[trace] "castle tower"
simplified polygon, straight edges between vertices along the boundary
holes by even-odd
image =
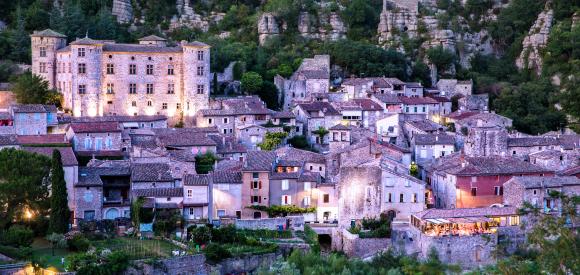
[[[101,101],[102,93],[102,67],[101,62],[103,50],[103,42],[90,39],[86,37],[70,43],[72,59],[71,57],[72,89],[72,108],[74,116],[103,116],[103,105]]]
[[[31,35],[32,73],[40,76],[49,82],[49,88],[55,88],[55,81],[57,68],[56,67],[56,51],[66,46],[66,36],[49,29],[41,31],[36,31]]]
[[[504,156],[507,151],[507,139],[508,137],[507,132],[504,128],[498,127],[471,127],[469,130],[464,146],[464,151],[467,156],[477,157],[492,156]]]
[[[182,102],[185,107],[183,112],[185,117],[191,117],[195,116],[198,110],[208,108],[209,103],[210,83],[210,46],[200,42],[188,42],[182,41],[181,45],[183,48],[183,89],[184,89]]]

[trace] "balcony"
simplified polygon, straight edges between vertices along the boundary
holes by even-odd
[[[106,205],[130,205],[130,199],[126,198],[116,197],[103,197],[103,204]]]

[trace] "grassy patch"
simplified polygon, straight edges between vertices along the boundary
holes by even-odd
[[[153,239],[149,240],[142,240],[130,238],[116,238],[93,242],[92,245],[101,249],[108,249],[112,251],[124,251],[132,260],[156,257],[160,257],[162,258],[171,256],[173,250],[180,250],[180,248],[166,241]]]
[[[61,259],[73,253],[67,249],[59,248],[54,248],[54,256],[51,244],[47,240],[40,238],[36,238],[31,246],[33,258],[38,260],[46,266],[55,268],[59,271],[64,271],[64,266]]]
[[[278,247],[274,244],[251,245],[239,244],[220,244],[231,253],[233,257],[238,257],[251,254],[252,255],[257,255],[271,253],[276,252],[277,248]]]

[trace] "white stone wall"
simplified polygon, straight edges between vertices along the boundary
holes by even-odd
[[[47,37],[31,37],[31,51],[32,65],[31,69],[33,74],[39,75],[49,82],[49,87],[55,87],[56,57],[56,51],[61,48],[65,46],[66,40],[65,38]],[[41,47],[45,48],[46,56],[42,57],[40,56],[40,52]],[[46,64],[46,71],[41,73],[40,68],[41,63]]]
[[[14,128],[14,133],[18,135],[47,135],[47,113],[15,113],[14,116],[13,126]]]

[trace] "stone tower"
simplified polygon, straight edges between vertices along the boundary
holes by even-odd
[[[66,46],[66,36],[49,29],[41,31],[36,31],[31,35],[32,67],[32,73],[33,73],[42,77],[49,82],[49,88],[55,88],[55,81],[57,68],[56,67],[56,51]]]
[[[72,99],[73,105],[72,107],[74,116],[103,116],[103,105],[101,101],[102,96],[101,93],[102,73],[101,61],[103,52],[103,42],[95,40],[86,37],[70,43],[72,59],[71,57],[72,91]]]
[[[208,108],[209,103],[210,81],[210,46],[200,42],[188,42],[182,41],[181,45],[183,49],[183,83],[184,87],[183,100],[185,104],[184,113],[184,117],[191,117],[195,116],[198,110]]]

